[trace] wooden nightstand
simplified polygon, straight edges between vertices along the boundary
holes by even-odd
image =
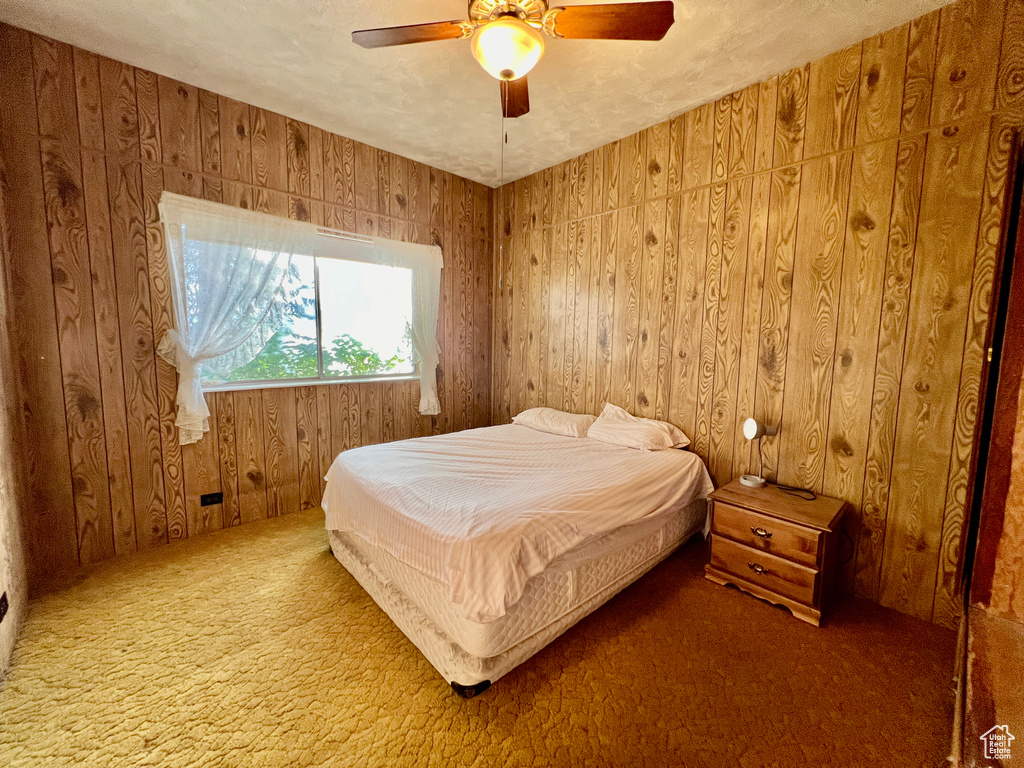
[[[789,608],[795,616],[817,626],[832,596],[836,573],[840,521],[845,510],[845,501],[824,496],[808,501],[782,491],[772,484],[759,489],[747,487],[735,480],[712,493],[711,558],[705,569],[706,578],[720,584],[732,584],[754,596]]]

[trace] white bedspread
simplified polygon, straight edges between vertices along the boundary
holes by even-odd
[[[697,498],[706,498],[714,487],[702,461],[691,452],[674,449],[645,452],[582,438],[567,438],[511,424],[351,449],[340,454],[328,472],[324,503],[327,529],[353,533],[448,587],[450,598],[470,621],[484,622],[498,618],[518,601],[528,580],[565,552],[611,530],[642,519],[679,510]]]

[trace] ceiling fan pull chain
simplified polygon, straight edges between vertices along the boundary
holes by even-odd
[[[500,142],[500,152],[499,191],[503,202],[505,194],[503,189],[504,183],[504,147],[507,142],[507,133],[505,127],[505,119],[504,115],[507,110],[507,90],[502,91],[503,104],[502,115],[500,125],[501,135]],[[499,291],[503,286],[504,263],[503,252],[503,245],[504,239],[499,231],[499,257],[498,261],[499,271]]]

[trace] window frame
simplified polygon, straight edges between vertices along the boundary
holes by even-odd
[[[317,377],[298,377],[285,379],[241,380],[218,382],[200,379],[203,391],[209,393],[338,384],[383,382],[390,381],[419,380],[421,376],[421,361],[415,359],[413,371],[392,374],[384,373],[362,374],[334,377],[326,377],[323,370],[320,280],[319,259],[325,258],[354,263],[371,263],[323,252],[319,246],[313,256],[315,315],[317,358]],[[321,231],[317,236],[318,245],[325,238],[338,236]],[[347,239],[364,239],[357,236],[347,235]],[[410,269],[406,267],[395,268]]]

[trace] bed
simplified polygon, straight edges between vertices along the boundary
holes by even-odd
[[[566,437],[512,424],[357,448],[341,453],[328,471],[323,505],[332,553],[461,696],[475,695],[520,664],[669,555],[677,546],[707,527],[707,496],[714,487],[700,458],[686,450],[639,451],[586,438]]]

